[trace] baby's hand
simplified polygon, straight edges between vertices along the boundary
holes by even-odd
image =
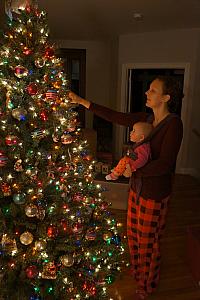
[[[126,168],[123,174],[124,176],[128,178],[131,177],[132,173],[131,168],[129,164],[126,164]]]

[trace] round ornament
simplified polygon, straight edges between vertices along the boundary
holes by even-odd
[[[70,134],[66,133],[65,133],[61,136],[61,140],[62,144],[71,144],[72,143],[74,139]]]
[[[12,135],[8,135],[7,137],[6,135],[5,141],[6,145],[11,146],[13,146],[17,145],[19,141],[17,136]]]
[[[32,82],[32,83],[29,84],[26,88],[27,93],[32,96],[37,94],[38,92],[38,88],[37,84]]]
[[[38,207],[36,205],[32,204],[28,204],[27,206],[26,204],[25,211],[26,216],[31,217],[31,218],[36,216],[38,212]]]
[[[60,259],[61,263],[66,267],[71,267],[74,263],[74,259],[72,254],[67,254],[60,257]]]
[[[53,57],[54,55],[54,49],[51,47],[47,47],[45,50],[44,57],[45,55],[45,58],[49,59]]]
[[[60,80],[58,80],[52,83],[52,84],[54,88],[59,89],[62,85],[62,81]]]
[[[55,238],[58,234],[58,230],[56,226],[54,225],[50,225],[47,230],[47,234],[49,238]]]
[[[58,135],[55,133],[53,133],[52,136],[52,138],[55,143],[59,142],[59,138],[60,139]]]
[[[8,158],[6,156],[3,151],[0,151],[0,167],[2,167],[6,166],[7,162],[8,162]]]
[[[24,232],[20,237],[20,242],[25,245],[28,245],[32,243],[33,241],[33,236],[30,232],[26,231],[28,232]]]
[[[33,52],[33,50],[28,48],[29,47],[24,47],[23,50],[23,54],[27,55],[27,56],[32,54]]]
[[[72,228],[72,232],[76,234],[78,234],[82,233],[83,229],[83,224],[78,222],[77,222],[73,224]]]
[[[45,98],[48,100],[55,100],[57,97],[57,91],[52,89],[50,90],[48,90],[45,95]]]
[[[3,193],[4,196],[10,196],[12,194],[10,185],[8,183],[4,182],[1,184],[1,189]]]
[[[13,195],[13,201],[16,203],[14,204],[20,205],[24,204],[26,201],[26,194],[24,193],[18,193]]]
[[[85,237],[87,239],[85,240],[92,241],[96,239],[96,232],[93,230],[87,230]]]
[[[12,110],[12,116],[16,119],[20,121],[22,121],[26,120],[27,111],[23,108],[21,107],[19,107]]]
[[[31,134],[32,138],[36,140],[39,140],[45,137],[46,135],[44,131],[45,130],[39,129],[34,130]]]
[[[25,68],[25,67],[18,65],[20,66],[16,66],[14,70],[15,76],[19,78],[22,78],[27,76],[28,74],[28,69]]]
[[[35,248],[37,251],[41,251],[45,249],[47,245],[46,241],[44,240],[37,240],[39,241],[35,241]]]
[[[32,266],[27,267],[25,271],[26,272],[26,276],[30,279],[31,279],[35,278],[38,274],[38,270],[36,266],[32,265]]]
[[[110,232],[105,233],[103,235],[103,239],[106,241],[110,240],[112,238],[113,234]]]
[[[43,121],[47,121],[48,119],[48,115],[46,110],[42,110],[40,113],[40,119]]]
[[[37,58],[35,61],[35,66],[38,68],[42,68],[45,64],[45,60],[42,58]]]

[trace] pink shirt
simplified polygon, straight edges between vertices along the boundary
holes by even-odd
[[[136,160],[130,159],[130,163],[131,169],[132,171],[136,171],[139,168],[143,167],[149,160],[151,155],[150,145],[149,143],[145,143],[137,147],[134,151],[137,155],[137,159]]]

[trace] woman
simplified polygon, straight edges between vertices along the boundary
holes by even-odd
[[[85,99],[83,99],[71,92],[68,94],[71,101],[82,105],[99,116],[109,121],[125,126],[132,127],[135,122],[142,121],[146,121],[152,123],[154,131],[150,141],[151,151],[151,161],[141,168],[136,171],[131,179],[131,187],[128,200],[127,231],[130,254],[133,272],[138,287],[132,300],[137,300],[146,299],[156,288],[159,282],[160,270],[160,239],[164,228],[169,199],[172,191],[172,179],[175,168],[177,155],[179,151],[183,134],[183,128],[181,119],[175,114],[172,113],[176,111],[182,97],[180,89],[175,81],[170,77],[158,76],[150,85],[149,90],[145,93],[147,97],[146,106],[152,109],[153,114],[150,115],[144,112],[134,113],[121,113],[93,103]]]

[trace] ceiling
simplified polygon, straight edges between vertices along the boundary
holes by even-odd
[[[48,18],[51,38],[56,39],[70,39],[81,40],[85,39],[89,40],[102,39],[110,39],[122,34],[164,30],[180,28],[200,28],[200,0],[38,0],[39,7],[48,13]],[[135,20],[133,16],[135,13],[141,13],[143,16],[142,20]]]

